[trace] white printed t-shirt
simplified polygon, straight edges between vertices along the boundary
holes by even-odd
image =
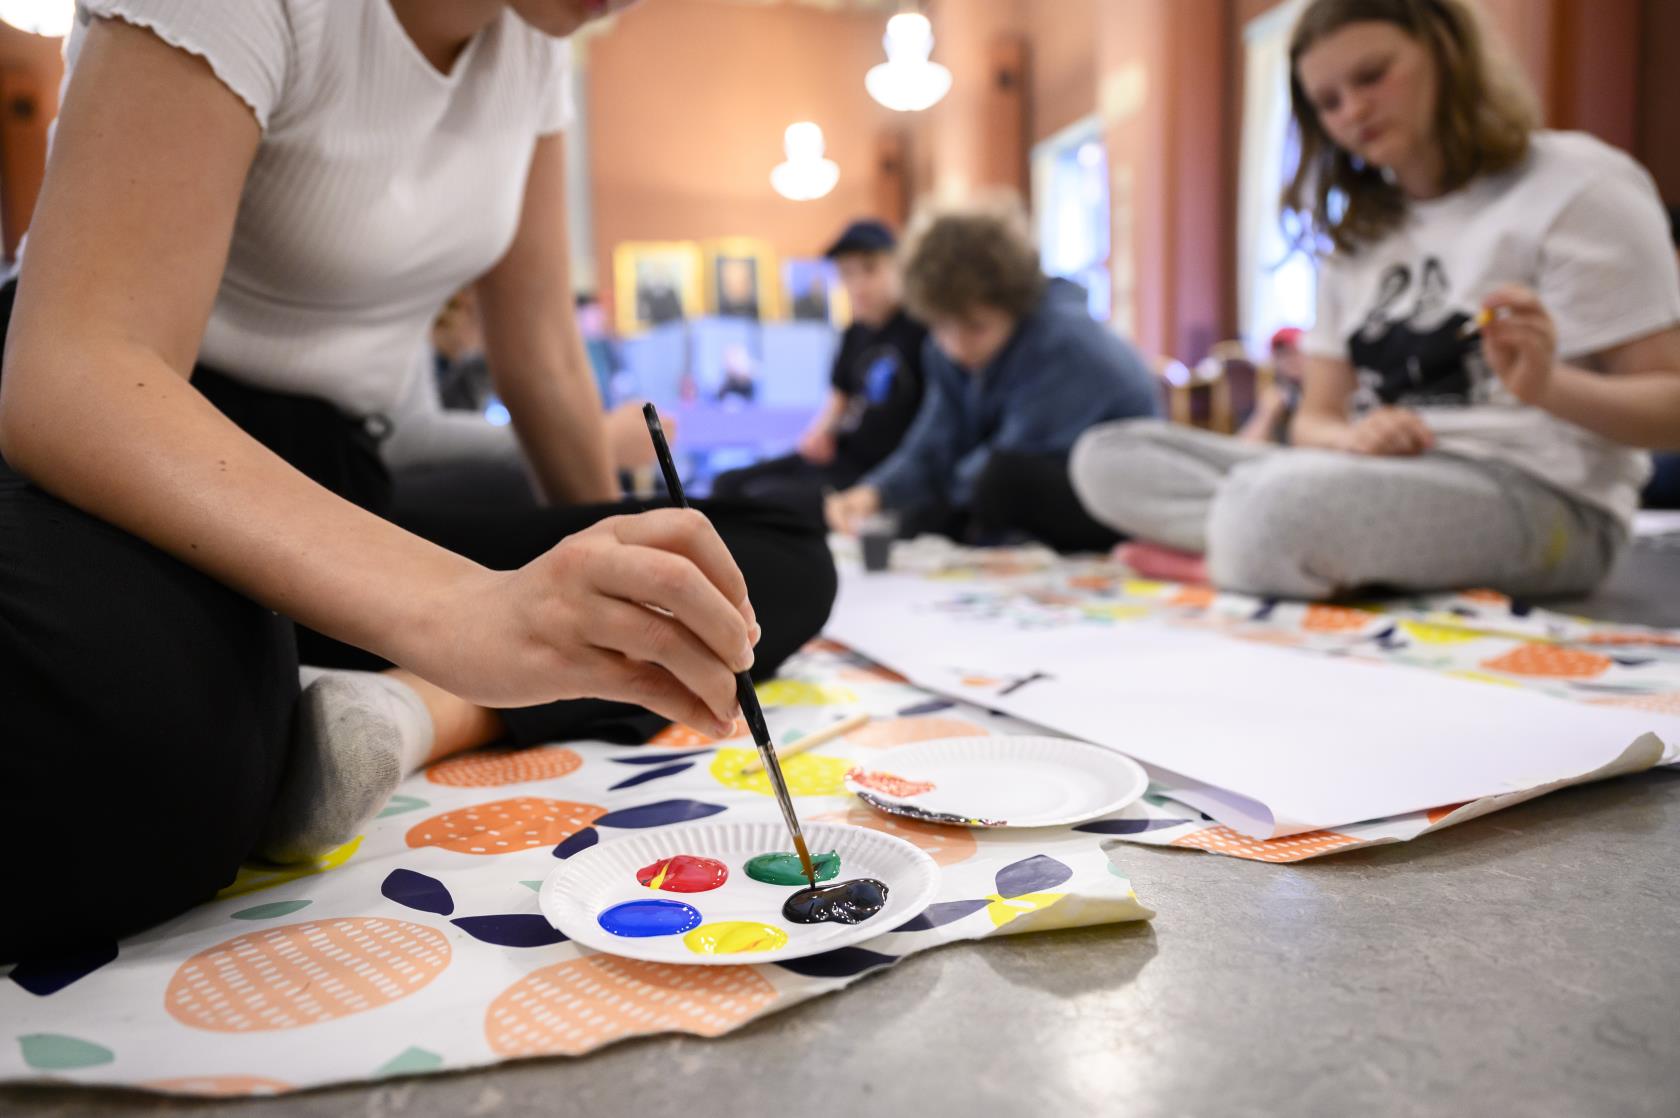
[[[1349,360],[1356,373],[1355,414],[1386,404],[1414,408],[1429,425],[1441,453],[1510,464],[1630,524],[1650,468],[1649,457],[1515,399],[1485,362],[1478,337],[1463,341],[1458,334],[1493,289],[1510,282],[1532,287],[1557,325],[1559,361],[1570,363],[1680,324],[1680,274],[1660,198],[1648,173],[1630,157],[1583,133],[1537,132],[1526,160],[1508,173],[1483,177],[1440,199],[1410,203],[1406,223],[1394,233],[1354,253],[1335,252],[1320,262],[1317,320],[1303,347],[1310,355]]]
[[[538,137],[562,131],[569,122],[566,42],[540,33],[506,10],[472,39],[445,75],[421,54],[385,0],[79,0],[78,23],[67,45],[67,86],[73,88],[76,61],[91,17],[116,18],[150,30],[170,44],[204,59],[217,78],[249,107],[262,133],[240,200],[230,250],[198,360],[257,388],[324,398],[351,415],[393,412],[433,316],[454,291],[483,274],[504,254],[516,232],[530,163]]]

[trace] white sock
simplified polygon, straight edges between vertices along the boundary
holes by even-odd
[[[382,673],[305,669],[302,678],[308,681],[295,707],[291,747],[280,787],[255,853],[275,862],[311,861],[352,839],[383,805],[402,778],[425,763],[435,731],[420,695],[402,682]]]

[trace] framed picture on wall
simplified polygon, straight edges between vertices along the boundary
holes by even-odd
[[[842,329],[850,320],[849,302],[844,288],[840,282],[838,268],[833,261],[823,258],[790,259],[783,262],[782,271],[784,304],[793,320],[823,322]]]
[[[618,332],[625,336],[637,334],[652,327],[697,316],[702,310],[703,274],[703,254],[695,242],[675,241],[671,242],[623,242],[615,247],[613,256],[615,321]]]
[[[767,242],[755,238],[731,237],[703,242],[705,261],[706,313],[719,316],[764,321],[782,317],[780,293],[774,253]]]

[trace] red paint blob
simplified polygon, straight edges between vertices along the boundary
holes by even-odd
[[[729,870],[725,864],[713,859],[687,855],[677,855],[667,859],[662,859],[637,871],[637,879],[643,885],[663,891],[690,893],[708,891],[720,887],[727,879]]]
[[[897,798],[908,798],[934,790],[935,785],[930,782],[911,780],[891,773],[854,769],[847,774],[850,780],[867,789]]]

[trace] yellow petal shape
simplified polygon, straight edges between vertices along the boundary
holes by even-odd
[[[1022,916],[1047,908],[1061,900],[1067,894],[1059,893],[1036,893],[1004,898],[997,894],[990,895],[990,903],[986,910],[995,926],[1000,927]]]
[[[757,694],[762,704],[770,706],[821,706],[852,703],[856,703],[858,698],[855,692],[845,687],[812,683],[798,680],[774,679],[756,687]]]
[[[816,752],[796,755],[782,760],[782,772],[792,796],[832,796],[844,794],[844,775],[852,766],[852,762],[842,758],[820,756]],[[710,774],[724,787],[771,796],[773,792],[766,772],[761,768],[748,775],[742,775],[742,767],[759,756],[756,750],[724,747],[719,749],[710,767]]]
[[[362,842],[363,836],[358,836],[314,862],[281,867],[247,864],[240,866],[234,881],[217,894],[217,899],[234,897],[279,885],[303,877],[322,873],[342,866],[352,857]]]

